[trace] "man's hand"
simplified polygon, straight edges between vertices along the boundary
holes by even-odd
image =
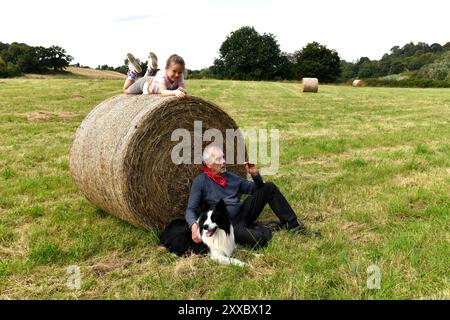
[[[193,223],[191,227],[192,239],[194,242],[198,244],[202,242],[199,231],[199,227],[197,223]]]
[[[257,175],[259,172],[259,171],[254,164],[251,163],[247,161],[245,162],[244,163],[245,167],[247,171],[252,177]]]

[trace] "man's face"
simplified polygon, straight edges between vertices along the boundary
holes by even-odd
[[[225,161],[223,152],[219,149],[214,148],[210,150],[210,153],[212,161],[212,162],[206,165],[210,170],[216,174],[226,172],[226,161]]]

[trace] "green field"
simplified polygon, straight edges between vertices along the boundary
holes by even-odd
[[[191,94],[210,100],[221,106],[244,128],[280,129],[280,169],[277,175],[265,178],[277,183],[305,224],[322,231],[323,239],[313,239],[283,231],[275,233],[268,247],[256,251],[240,246],[235,254],[237,258],[252,266],[244,268],[219,265],[205,257],[177,258],[159,248],[156,233],[136,228],[97,209],[83,197],[74,184],[68,170],[68,152],[77,127],[91,109],[108,97],[121,93],[122,81],[63,77],[65,78],[0,80],[0,299],[290,299],[450,299],[450,89],[355,88],[343,86],[321,86],[318,94],[302,94],[298,84],[288,83],[188,80],[187,86]],[[80,266],[82,289],[72,290],[67,287],[70,265]],[[381,278],[380,289],[369,289],[367,268],[372,265],[379,267]]]

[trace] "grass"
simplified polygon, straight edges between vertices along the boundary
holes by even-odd
[[[44,79],[20,78],[0,81],[0,299],[7,299],[296,299],[449,299],[450,163],[450,91],[446,89],[355,88],[342,86],[321,86],[318,94],[301,94],[298,84],[201,80],[188,80],[187,85],[191,93],[212,101],[223,107],[243,128],[280,129],[280,169],[277,175],[265,178],[275,182],[285,194],[301,219],[307,224],[322,231],[324,238],[319,241],[278,231],[267,248],[256,251],[240,247],[235,255],[252,266],[245,268],[218,265],[204,257],[176,258],[158,248],[157,233],[138,229],[97,209],[82,196],[75,186],[68,171],[68,153],[75,131],[88,112],[104,99],[121,92],[122,81],[65,76]],[[80,266],[82,287],[76,291],[68,288],[68,268],[73,265]],[[368,268],[375,264],[381,272],[381,287],[377,290],[367,288]],[[271,216],[267,207],[263,216]]]

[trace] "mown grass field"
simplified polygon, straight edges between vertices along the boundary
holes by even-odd
[[[221,105],[244,128],[275,128],[280,130],[280,169],[277,175],[265,178],[277,183],[303,221],[323,233],[324,239],[312,239],[282,231],[275,233],[269,247],[256,251],[240,247],[235,256],[252,266],[244,268],[219,265],[204,257],[177,258],[159,249],[156,233],[139,229],[99,211],[84,198],[74,185],[68,170],[68,153],[75,131],[87,113],[101,101],[121,92],[122,80],[102,80],[64,77],[45,79],[0,79],[0,299],[316,299],[450,299],[450,89],[434,89],[353,88],[341,86],[321,86],[318,94],[301,94],[298,84],[201,80],[187,81],[189,92]],[[70,265],[80,266],[82,287],[76,291],[67,287]],[[369,289],[367,268],[372,265],[380,268],[381,289]]]

